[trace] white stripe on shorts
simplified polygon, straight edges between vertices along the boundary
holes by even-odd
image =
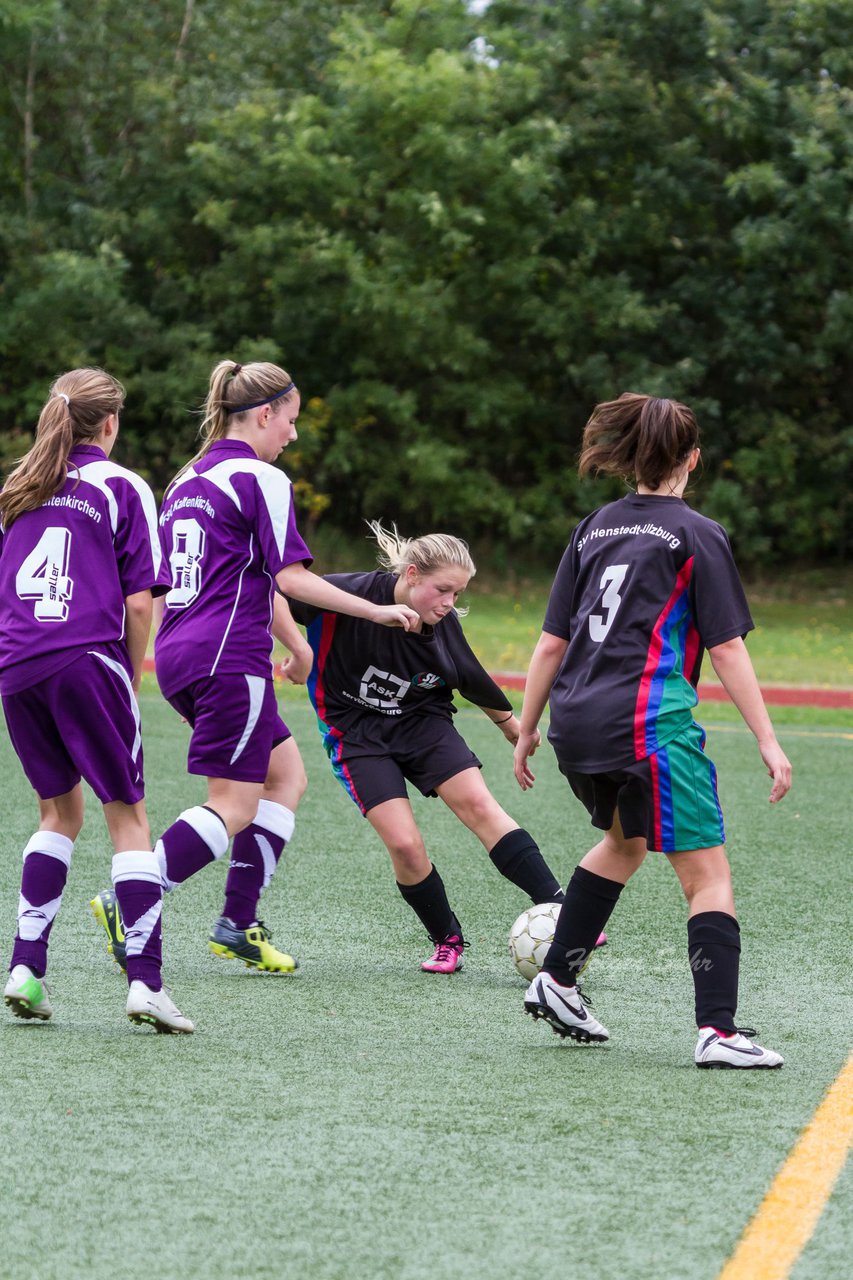
[[[234,764],[245,748],[258,721],[262,707],[266,681],[264,677],[245,675],[249,691],[250,702],[248,718],[241,738],[231,758],[230,763]]]
[[[135,736],[131,752],[132,759],[136,762],[141,745],[141,730],[139,710],[137,702],[130,679],[124,667],[113,659],[97,651],[88,651],[90,655],[96,657],[119,676],[126,688],[135,726]]]

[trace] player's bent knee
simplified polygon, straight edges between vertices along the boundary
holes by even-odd
[[[421,843],[414,841],[401,840],[385,844],[397,872],[404,872],[411,876],[415,875],[423,878],[429,874],[430,866],[429,860]]]
[[[458,818],[470,829],[475,832],[484,827],[494,824],[495,820],[507,817],[492,796],[487,794],[483,796],[475,796],[456,806],[454,810]]]

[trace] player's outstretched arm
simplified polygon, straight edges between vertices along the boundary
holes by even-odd
[[[761,757],[773,782],[769,799],[771,804],[780,801],[790,788],[792,779],[792,767],[778,742],[757,681],[752,663],[742,638],[737,637],[708,650],[711,663],[723,686],[756,738]]]
[[[408,630],[419,622],[419,614],[405,605],[379,605],[348,592],[342,590],[306,568],[300,561],[282,568],[276,576],[276,582],[283,593],[323,611],[341,613],[389,626],[402,628]]]
[[[504,736],[514,747],[518,740],[520,731],[520,724],[516,715],[510,711],[493,709],[483,707],[483,711],[494,724],[499,727]],[[536,747],[540,744],[541,739],[537,731],[537,738]]]
[[[540,636],[529,665],[518,735],[514,755],[514,770],[517,782],[524,791],[533,786],[535,776],[529,766],[529,757],[534,754],[541,741],[538,724],[550,693],[551,688],[568,646],[568,641],[544,631]]]

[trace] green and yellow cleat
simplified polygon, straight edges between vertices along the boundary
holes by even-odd
[[[216,923],[210,936],[209,943],[210,950],[215,956],[242,960],[247,967],[275,973],[294,974],[299,970],[298,961],[286,953],[280,951],[270,943],[271,934],[260,920],[246,929],[237,928],[229,918],[223,916]]]
[[[94,917],[104,928],[108,937],[107,950],[122,970],[126,972],[127,959],[124,930],[117,897],[113,889],[104,889],[91,900],[90,904]]]

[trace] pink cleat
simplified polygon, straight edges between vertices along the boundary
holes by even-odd
[[[435,951],[432,957],[422,963],[421,968],[424,972],[450,974],[461,969],[463,962],[463,950],[467,944],[460,936],[454,934],[441,941],[437,942]]]
[[[596,948],[603,947],[607,942],[607,936],[605,932],[601,932],[595,944]]]

